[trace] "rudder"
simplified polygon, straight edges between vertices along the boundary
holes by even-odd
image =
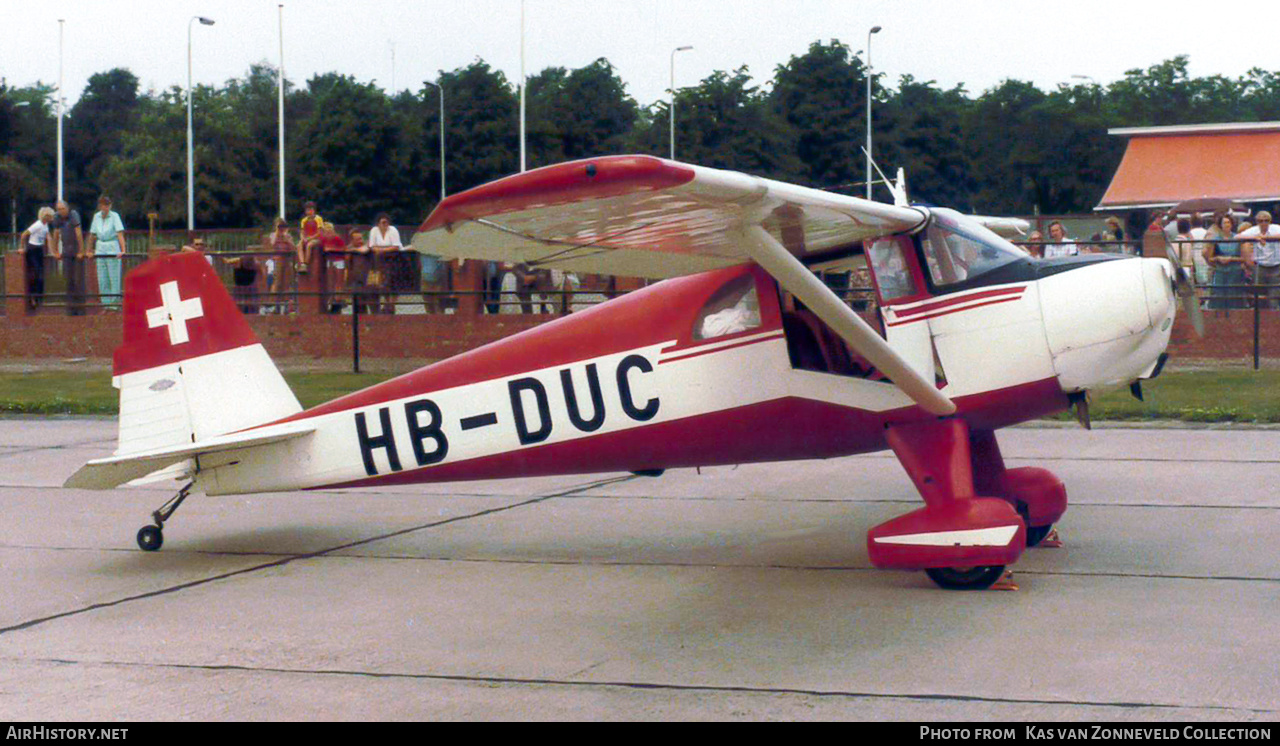
[[[117,456],[195,442],[270,422],[302,411],[300,405],[203,254],[187,252],[152,259],[127,274],[124,285],[123,342],[113,355],[113,384],[121,391]]]

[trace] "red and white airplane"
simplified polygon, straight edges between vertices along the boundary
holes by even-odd
[[[65,482],[68,487],[98,489],[170,479],[188,482],[137,534],[142,549],[159,549],[164,523],[193,489],[211,495],[607,472],[655,475],[669,468],[825,458],[892,449],[924,498],[924,507],[869,529],[869,557],[877,567],[926,570],[943,587],[987,588],[1064,514],[1068,501],[1063,483],[1045,468],[1005,468],[995,430],[1065,409],[1094,389],[1129,384],[1158,374],[1174,321],[1176,272],[1164,259],[1122,259],[1103,255],[1036,260],[974,219],[951,210],[882,203],[645,156],[616,156],[566,163],[511,176],[448,198],[428,217],[413,242],[414,249],[447,257],[508,261],[581,272],[668,279],[622,297],[304,411],[202,255],[178,254],[148,261],[125,278],[124,342],[114,355],[114,383],[120,390],[119,440],[116,455],[88,462]],[[882,335],[818,279],[811,265],[861,256],[868,264],[881,311]]]

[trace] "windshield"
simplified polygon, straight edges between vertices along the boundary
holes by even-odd
[[[966,281],[1018,260],[1029,258],[1027,253],[975,221],[953,210],[935,207],[931,212],[932,218],[921,242],[932,281],[935,286],[944,286]]]

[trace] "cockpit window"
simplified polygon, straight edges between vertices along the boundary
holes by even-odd
[[[883,302],[887,304],[898,298],[917,295],[916,284],[902,251],[901,244],[896,237],[883,237],[869,243],[866,250],[870,259],[876,282]]]
[[[944,209],[932,209],[932,218],[922,241],[926,261],[933,284],[941,286],[967,281],[1005,265],[1029,256],[1023,251],[980,224],[952,210]]]
[[[747,273],[723,285],[704,305],[700,311],[694,325],[693,339],[698,340],[712,339],[760,327],[762,323],[754,276]]]

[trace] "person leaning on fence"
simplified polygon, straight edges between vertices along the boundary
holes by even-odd
[[[1124,231],[1119,219],[1113,216],[1110,216],[1104,221],[1106,226],[1103,232],[1103,240],[1115,242],[1109,246],[1103,247],[1105,251],[1117,253],[1126,253],[1124,243]]]
[[[395,293],[397,276],[403,273],[400,266],[400,253],[403,248],[398,229],[392,225],[388,214],[381,213],[369,231],[368,245],[374,255],[373,268],[366,279],[368,288],[384,291],[380,313],[395,314]]]
[[[259,307],[257,300],[257,280],[259,272],[258,262],[252,254],[245,254],[237,257],[223,257],[223,263],[232,268],[232,279],[233,283],[232,296],[241,312],[247,315],[258,315]],[[198,243],[195,248],[203,252],[203,238],[197,238]]]
[[[49,224],[54,220],[54,210],[48,207],[41,207],[38,211],[38,219],[21,234],[19,243],[24,247],[25,287],[28,308],[34,310],[43,302],[44,286],[44,261],[50,234]]]
[[[1250,242],[1250,250],[1245,252],[1245,264],[1252,271],[1254,284],[1261,286],[1267,286],[1267,290],[1259,292],[1259,299],[1265,297],[1267,301],[1263,308],[1275,308],[1277,299],[1280,299],[1280,228],[1273,224],[1271,214],[1266,211],[1260,211],[1255,215],[1256,225],[1237,234],[1236,238]]]
[[[1043,257],[1048,258],[1079,255],[1079,246],[1067,238],[1065,229],[1062,223],[1058,221],[1054,221],[1049,224],[1050,243],[1043,246]]]
[[[191,231],[188,235],[187,240],[179,250],[183,253],[201,253],[208,264],[212,267],[214,263],[214,259],[212,255],[206,253],[207,247],[204,236]]]
[[[339,313],[345,305],[332,296],[347,287],[347,241],[339,234],[332,223],[322,222],[318,242],[321,260],[325,263],[325,290],[330,294],[329,303],[329,313]]]
[[[1208,305],[1211,310],[1237,309],[1246,307],[1244,284],[1246,283],[1245,272],[1245,260],[1241,245],[1238,241],[1231,240],[1235,234],[1235,220],[1229,213],[1221,216],[1212,230],[1206,235],[1206,239],[1219,239],[1209,242],[1203,253],[1204,258],[1212,268],[1212,292]]]
[[[124,232],[125,228],[119,214],[111,209],[112,203],[108,196],[104,195],[98,199],[98,210],[94,215],[89,231],[90,235],[90,247],[95,259],[98,282],[98,288],[101,304],[109,310],[118,310],[121,304],[121,271],[122,259],[127,249]]]
[[[348,282],[348,287],[352,295],[353,308],[358,312],[367,312],[369,295],[369,275],[373,273],[373,261],[374,257],[369,246],[365,242],[363,232],[354,228],[349,232],[347,251],[350,258],[350,267],[347,274]]]
[[[73,316],[85,315],[85,261],[88,255],[85,249],[81,220],[77,211],[71,209],[65,201],[59,200],[55,205],[56,214],[51,225],[51,234],[54,256],[60,259],[67,284],[66,293],[67,297],[66,306],[67,314]]]
[[[275,274],[269,290],[272,295],[275,313],[281,313],[287,308],[288,303],[284,296],[292,277],[290,270],[295,259],[297,248],[286,223],[282,218],[276,218],[273,223],[273,231],[264,236],[264,249],[273,252],[275,261]]]

